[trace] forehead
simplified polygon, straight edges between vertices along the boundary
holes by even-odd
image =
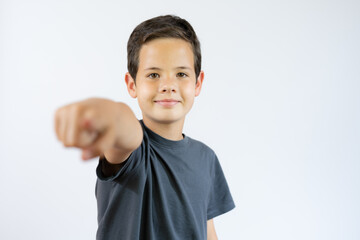
[[[143,45],[140,50],[139,57],[139,70],[152,67],[169,67],[186,66],[193,69],[194,67],[194,57],[191,44],[182,39],[170,38],[161,38],[159,39],[151,40]]]

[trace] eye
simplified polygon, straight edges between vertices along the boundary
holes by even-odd
[[[149,78],[154,79],[155,78],[159,78],[160,77],[159,74],[155,73],[152,73],[148,75]]]
[[[188,76],[188,75],[182,72],[178,72],[180,73],[177,73],[177,77],[183,78]]]

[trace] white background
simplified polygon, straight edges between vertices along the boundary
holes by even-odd
[[[202,45],[203,66],[206,76],[203,89],[187,119],[184,133],[209,145],[218,155],[236,203],[236,209],[214,220],[219,239],[273,240],[326,240],[360,240],[360,32],[360,2],[347,0],[319,1],[227,1],[86,1],[82,0],[50,1],[32,1],[0,0],[0,235],[0,239],[60,239],[94,239],[96,231],[96,201],[94,193],[96,160],[87,163],[80,160],[80,152],[75,149],[65,149],[56,139],[53,129],[53,118],[55,110],[64,104],[90,97],[102,97],[125,102],[141,117],[136,101],[129,97],[124,84],[124,75],[126,71],[126,45],[128,37],[135,26],[146,19],[163,14],[176,14],[188,20],[196,30]]]

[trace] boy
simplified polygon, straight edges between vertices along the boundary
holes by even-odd
[[[127,105],[104,99],[93,98],[62,107],[55,113],[55,127],[58,138],[66,147],[77,147],[82,149],[82,156],[84,160],[100,156],[97,174],[96,194],[98,207],[98,224],[97,239],[153,239],[160,240],[217,239],[212,219],[234,208],[234,204],[218,160],[213,151],[205,145],[182,134],[186,114],[190,111],[195,97],[199,95],[205,74],[201,70],[201,59],[200,44],[192,27],[187,21],[178,17],[167,15],[150,19],[137,26],[132,33],[128,42],[128,72],[124,77],[130,97],[137,98],[143,118],[140,122]]]

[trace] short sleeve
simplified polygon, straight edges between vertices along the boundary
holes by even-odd
[[[97,176],[99,180],[104,181],[111,181],[119,178],[125,175],[127,175],[139,166],[139,164],[143,161],[145,156],[144,151],[145,146],[144,139],[143,141],[139,147],[131,153],[127,160],[126,160],[121,164],[119,164],[119,168],[118,172],[111,176],[105,176],[103,173],[102,168],[107,165],[102,162],[106,161],[105,157],[99,159],[99,162],[96,171]]]
[[[226,180],[218,159],[215,154],[215,158],[211,170],[211,182],[207,212],[207,219],[209,220],[215,217],[225,213],[233,209],[235,205],[233,200]]]
[[[104,181],[109,181],[118,180],[123,176],[129,175],[131,173],[142,163],[144,162],[148,155],[146,153],[148,152],[149,144],[149,138],[145,131],[144,126],[140,120],[143,132],[143,138],[142,142],[138,148],[134,150],[126,160],[119,166],[119,170],[118,172],[111,176],[105,176],[103,173],[102,169],[104,164],[103,163],[104,159],[106,161],[105,157],[99,159],[99,162],[96,171],[97,176],[99,180]]]

